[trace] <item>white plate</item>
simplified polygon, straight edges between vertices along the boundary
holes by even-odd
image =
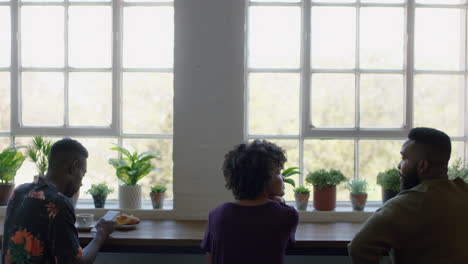
[[[116,230],[127,230],[134,229],[136,228],[138,224],[134,224],[130,225],[116,225],[114,226]]]
[[[77,231],[91,231],[91,230],[94,226],[95,225],[88,227],[80,227],[76,226]]]

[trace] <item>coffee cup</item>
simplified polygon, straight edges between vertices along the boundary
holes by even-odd
[[[89,228],[93,226],[94,222],[94,214],[86,213],[76,214],[76,224],[78,228]]]

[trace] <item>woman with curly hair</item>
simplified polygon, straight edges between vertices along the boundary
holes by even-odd
[[[216,264],[227,264],[232,263],[239,264],[260,263],[279,264],[284,263],[285,249],[294,242],[295,231],[298,223],[298,214],[295,209],[285,204],[281,196],[284,195],[284,188],[283,179],[280,173],[286,160],[284,150],[272,143],[267,141],[256,140],[251,143],[243,143],[236,146],[226,154],[223,166],[223,172],[226,183],[226,188],[232,191],[235,201],[222,204],[210,212],[206,233],[201,247],[208,255],[208,262]]]

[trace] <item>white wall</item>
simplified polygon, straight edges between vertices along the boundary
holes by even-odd
[[[231,193],[225,190],[221,168],[225,153],[243,140],[244,92],[244,52],[245,0],[175,0],[175,23],[174,102],[174,157],[174,205],[176,218],[205,219],[210,209],[223,202],[232,199]]]

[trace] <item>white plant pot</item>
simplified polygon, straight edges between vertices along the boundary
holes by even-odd
[[[130,186],[124,185],[120,185],[119,188],[119,205],[121,209],[140,209],[141,207],[141,187],[140,185]]]

